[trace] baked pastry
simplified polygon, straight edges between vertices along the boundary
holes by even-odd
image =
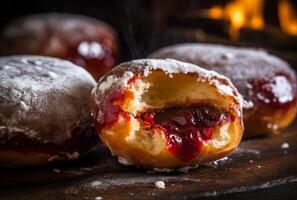
[[[100,77],[114,66],[116,65],[118,57],[118,46],[116,33],[114,31],[110,26],[96,19],[84,16],[67,14],[49,13],[45,14],[41,14],[28,16],[11,22],[4,28],[0,34],[0,55],[8,55],[25,54],[51,56],[69,60],[78,65],[83,67],[92,74],[96,80]]]
[[[0,57],[0,166],[16,167],[25,166],[37,166],[44,165],[58,161],[75,159],[89,152],[97,147],[99,141],[90,112],[90,99],[91,89],[95,86],[95,82],[91,75],[81,68],[67,61],[48,57],[31,56]]]
[[[192,64],[171,60],[144,59],[122,63],[113,69],[100,79],[98,85],[92,90],[92,111],[97,131],[100,137],[113,154],[119,157],[119,161],[124,164],[131,164],[148,168],[174,168],[197,165],[197,164],[222,158],[234,150],[240,142],[243,133],[242,118],[242,100],[237,90],[228,79],[214,72],[208,71]]]
[[[232,81],[244,98],[252,104],[244,109],[244,123],[245,131],[244,136],[254,136],[272,133],[276,133],[290,125],[295,118],[297,105],[296,94],[296,77],[295,73],[290,67],[288,63],[277,57],[260,50],[224,46],[207,44],[181,44],[161,49],[152,54],[151,57],[156,58],[171,58],[195,64],[210,70],[213,70],[228,77]]]

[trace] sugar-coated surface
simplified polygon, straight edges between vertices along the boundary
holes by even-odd
[[[118,58],[118,47],[116,34],[110,26],[96,19],[84,16],[78,15],[55,13],[43,13],[45,14],[30,15],[13,21],[7,24],[0,32],[0,55],[19,55],[26,54],[50,56],[56,57],[68,60],[80,66],[85,68],[97,79],[103,75],[114,66],[116,65]]]
[[[280,103],[291,101],[296,98],[296,77],[294,72],[285,61],[282,60],[261,50],[241,48],[218,45],[206,44],[192,44],[182,44],[166,47],[155,52],[150,56],[153,58],[170,58],[199,65],[200,66],[210,70],[213,70],[228,77],[232,81],[244,98],[246,100],[254,102],[259,100],[265,102],[265,101],[274,102],[279,101]],[[251,82],[254,82],[255,80],[266,81],[265,86],[257,91],[253,91],[257,86],[252,86]],[[273,81],[269,80],[278,74],[283,75]],[[268,94],[263,96],[263,93]],[[255,96],[254,93],[258,93]]]
[[[168,74],[168,75],[176,73],[192,74],[197,76],[197,82],[206,82],[216,87],[221,94],[227,96],[234,98],[234,99],[238,105],[238,114],[242,113],[240,110],[243,104],[243,100],[241,96],[231,82],[224,76],[220,75],[216,72],[203,69],[196,65],[191,64],[171,59],[138,59],[123,63],[117,66],[100,79],[97,87],[93,89],[93,95],[92,99],[93,103],[93,113],[99,123],[101,121],[105,112],[103,108],[107,98],[111,92],[116,90],[119,91],[125,90],[128,85],[129,80],[134,76],[138,75],[146,77],[151,73],[155,71],[161,70]]]
[[[97,91],[99,93],[104,93],[112,88],[124,88],[129,80],[134,75],[140,74],[146,77],[147,76],[154,71],[159,70],[163,71],[169,75],[174,73],[195,74],[198,82],[204,82],[208,81],[210,85],[211,84],[216,86],[220,92],[224,93],[225,95],[232,96],[238,100],[238,102],[242,103],[242,98],[228,78],[213,71],[210,71],[199,67],[199,66],[183,62],[178,61],[173,59],[140,59],[136,60],[133,60],[129,62],[122,63],[112,70],[99,80]]]
[[[89,115],[89,100],[90,92],[95,83],[94,79],[83,69],[67,61],[53,58],[37,56],[14,56],[10,57],[2,57],[0,60],[0,106],[1,110],[0,115],[0,138],[10,139],[17,132],[22,132],[30,138],[58,144],[62,144],[71,137],[70,129],[83,118]]]

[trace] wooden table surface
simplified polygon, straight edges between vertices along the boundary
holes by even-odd
[[[196,199],[202,197],[207,197],[213,199],[228,197],[240,197],[242,199],[249,199],[263,196],[272,199],[278,195],[289,197],[288,195],[297,195],[297,122],[279,135],[246,140],[242,141],[238,149],[231,155],[226,158],[216,162],[201,166],[186,173],[179,172],[163,173],[157,173],[133,167],[128,167],[118,164],[115,158],[111,157],[108,151],[97,152],[85,158],[79,162],[42,169],[33,169],[13,170],[1,169],[0,176],[0,199],[44,200],[51,199],[59,200],[70,199],[74,200],[79,199],[119,199],[123,200],[128,199]],[[164,189],[154,187],[156,181],[164,181],[166,185]],[[290,144],[288,148],[284,144],[286,143]],[[282,190],[276,190],[273,188],[282,188]],[[265,193],[259,193],[259,191],[265,191]]]

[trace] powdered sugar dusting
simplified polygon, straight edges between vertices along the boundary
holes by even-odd
[[[163,189],[165,189],[165,182],[163,181],[156,181],[154,184],[156,188]]]
[[[189,73],[197,75],[197,80],[202,82],[207,80],[211,84],[217,87],[221,93],[226,95],[235,97],[240,104],[243,104],[243,100],[241,96],[237,91],[237,90],[233,85],[229,79],[224,76],[219,74],[214,71],[207,70],[195,65],[188,63],[182,62],[172,59],[164,59],[166,60],[158,59],[139,59],[137,60],[133,60],[129,62],[121,64],[118,68],[122,68],[129,64],[134,67],[138,68],[144,76],[148,76],[151,73],[156,70],[161,70],[170,76],[176,73],[182,73],[187,74]]]
[[[281,96],[280,100],[285,102],[292,100],[291,96],[287,94],[292,94],[291,89],[292,91],[291,85],[294,85],[296,81],[296,77],[293,71],[286,62],[274,56],[269,54],[262,50],[242,48],[228,46],[208,44],[191,43],[187,44],[179,44],[163,48],[153,53],[150,57],[155,58],[171,58],[199,65],[206,69],[213,70],[230,78],[239,91],[247,101],[251,102],[253,98],[249,91],[249,81],[256,79],[268,79],[274,76],[278,73],[281,72],[290,77],[290,83],[286,78],[281,77],[276,80],[278,87],[273,87],[276,96]]]
[[[9,57],[2,57],[0,60],[0,69],[0,101],[1,107],[0,120],[6,128],[9,133],[19,130],[24,133],[30,138],[61,144],[69,137],[68,133],[62,134],[65,130],[65,125],[70,127],[75,123],[82,110],[88,108],[88,103],[80,103],[86,101],[85,98],[89,96],[90,91],[95,84],[94,78],[83,69],[67,61],[53,58],[38,56],[13,56]],[[54,118],[58,125],[51,121],[45,119]],[[50,127],[47,131],[41,130],[41,127]],[[51,131],[51,127],[55,127],[57,131]],[[70,99],[76,99],[73,105]],[[32,124],[31,120],[34,120],[35,124]]]
[[[112,87],[125,86],[127,83],[134,75],[132,72],[128,71],[124,72],[123,76],[119,77],[115,76],[116,75],[111,75],[107,76],[106,80],[102,82],[98,85],[98,90],[99,88],[100,92],[104,93],[104,92]]]

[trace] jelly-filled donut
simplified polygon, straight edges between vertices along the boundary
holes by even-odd
[[[114,66],[116,65],[118,58],[118,46],[116,33],[114,31],[110,26],[98,20],[86,16],[65,14],[52,13],[29,16],[13,21],[3,28],[0,34],[0,54],[4,55],[27,54],[50,56],[56,57],[69,60],[78,65],[83,67],[92,74],[96,80],[100,77]]]
[[[197,164],[222,158],[234,150],[240,142],[243,133],[242,116],[242,100],[236,89],[228,79],[214,72],[206,70],[194,65],[174,60],[142,59],[120,64],[100,79],[98,85],[92,90],[92,111],[97,131],[102,140],[114,155],[118,156],[120,162],[124,164],[131,164],[148,168],[174,168],[197,165]]]
[[[244,123],[245,131],[244,136],[254,136],[272,133],[277,133],[282,129],[290,125],[295,118],[296,114],[297,101],[296,96],[296,76],[294,71],[290,68],[289,64],[279,58],[260,50],[205,44],[181,44],[161,49],[152,54],[151,57],[156,58],[171,58],[199,65],[207,69],[215,71],[228,77],[234,84],[246,100],[250,101],[253,105],[244,109]]]
[[[71,160],[89,152],[97,147],[99,142],[91,115],[90,108],[90,97],[92,88],[95,86],[95,81],[90,74],[83,69],[69,62],[54,58],[35,56],[11,56],[11,57],[0,57],[0,166],[14,167],[29,166],[39,166],[62,160]]]

